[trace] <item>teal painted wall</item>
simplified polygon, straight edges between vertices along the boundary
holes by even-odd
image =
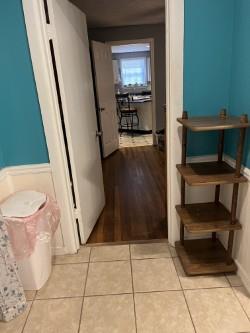
[[[1,71],[0,84],[0,167],[27,164],[44,163],[48,162],[48,156],[40,110],[33,73],[27,39],[21,0],[0,1],[0,29],[1,41],[0,64]]]
[[[216,115],[222,107],[229,107],[230,73],[232,49],[233,20],[234,0],[185,0],[185,29],[184,52],[184,109],[188,111],[190,116],[209,115]],[[195,134],[191,133],[189,136],[188,155],[214,154],[217,150],[217,133]]]
[[[240,115],[244,113],[248,114],[250,121],[250,0],[235,0],[235,9],[234,11],[235,15],[234,24],[233,47],[231,79],[230,96],[230,113],[234,115]],[[238,136],[236,131],[234,131],[228,135],[226,139],[226,153],[234,157],[236,153],[236,148]],[[248,130],[247,141],[245,148],[244,161],[243,160],[245,166],[250,167],[250,130]]]

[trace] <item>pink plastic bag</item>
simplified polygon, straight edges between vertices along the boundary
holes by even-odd
[[[4,218],[7,228],[14,255],[17,260],[23,259],[29,257],[34,251],[37,240],[44,242],[50,242],[58,226],[60,218],[60,211],[58,206],[54,199],[48,196],[47,196],[45,204],[34,214],[30,216],[22,218]]]

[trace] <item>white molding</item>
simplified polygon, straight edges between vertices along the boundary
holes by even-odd
[[[57,200],[61,208],[62,217],[61,220],[64,242],[68,253],[75,253],[79,247],[79,242],[75,220],[73,200],[72,198],[71,187],[62,130],[60,123],[60,114],[57,99],[57,95],[53,75],[53,67],[51,62],[48,31],[45,17],[43,1],[39,0],[35,1],[26,0],[22,0],[25,20],[34,73],[43,122],[48,149],[50,159],[50,163],[53,176],[53,182]]]
[[[169,242],[173,245],[179,238],[179,222],[175,208],[175,205],[180,202],[180,188],[179,179],[177,176],[176,165],[181,161],[181,150],[180,131],[176,119],[177,117],[181,117],[183,110],[183,72],[184,26],[184,0],[165,0],[166,16],[166,99],[166,139],[167,145],[166,149],[167,155],[167,182],[168,232]]]
[[[215,155],[205,155],[197,156],[187,157],[187,162],[189,163],[206,162],[216,161],[217,159],[217,155],[213,154]]]
[[[223,158],[230,166],[235,167],[236,165],[236,160],[232,158],[228,155],[226,155],[225,153]],[[242,174],[250,181],[250,169],[242,165],[241,170]]]
[[[247,273],[246,271],[241,264],[237,259],[235,259],[235,263],[236,263],[238,269],[237,274],[241,279],[242,283],[247,290],[249,294],[250,292],[250,277]]]
[[[2,169],[0,169],[0,179],[9,175],[17,175],[35,173],[44,173],[51,172],[51,168],[49,163],[43,163],[45,164],[40,164],[22,165],[6,167]]]

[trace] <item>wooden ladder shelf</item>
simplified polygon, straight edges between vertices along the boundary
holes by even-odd
[[[237,204],[238,198],[239,184],[248,181],[241,173],[241,167],[246,130],[250,126],[247,115],[239,117],[229,117],[224,108],[217,117],[202,117],[188,118],[187,112],[183,112],[183,117],[176,120],[182,124],[182,163],[176,166],[181,176],[181,204],[175,207],[180,218],[180,241],[176,243],[176,249],[185,272],[189,275],[212,274],[217,273],[234,272],[238,269],[232,258],[232,251],[235,231],[242,228],[236,217]],[[187,135],[189,129],[194,132],[215,131],[219,131],[218,154],[218,160],[214,162],[194,163],[186,163],[187,151]],[[190,186],[200,186],[215,185],[215,195],[214,202],[186,204],[185,199],[186,183]],[[236,166],[233,168],[223,161],[225,130],[229,129],[239,129],[240,135],[237,150]],[[233,184],[233,190],[231,208],[230,212],[220,201],[220,190],[222,184]],[[211,238],[189,240],[185,240],[185,230],[191,234],[211,233]],[[217,232],[229,232],[228,243],[226,250],[217,237]]]

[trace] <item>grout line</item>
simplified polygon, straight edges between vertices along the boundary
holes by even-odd
[[[195,326],[191,313],[191,311],[188,304],[184,290],[182,291],[185,302],[190,316],[192,324],[194,328],[194,331],[197,332]]]
[[[147,260],[164,259],[172,259],[172,257],[150,257],[146,258],[131,258],[131,260],[136,261]],[[119,262],[130,261],[130,258],[126,258],[128,259],[123,259],[107,260],[102,260],[94,261],[90,261],[90,263],[94,263],[111,262]]]
[[[38,291],[36,291],[34,296],[32,300],[31,301],[31,305],[27,316],[22,329],[21,332],[22,333],[23,333],[29,317],[31,312],[31,310],[33,306],[33,304],[36,298],[37,292]],[[28,300],[27,302],[29,302]]]
[[[36,301],[46,301],[61,300],[66,299],[64,300],[71,299],[76,299],[83,298],[83,295],[78,295],[76,296],[64,296],[60,297],[44,298],[37,298],[33,300]]]
[[[152,239],[139,240],[123,241],[106,242],[96,243],[88,243],[84,246],[92,248],[91,247],[110,246],[125,245],[150,244],[161,243],[165,243],[169,244],[167,238],[156,238]]]
[[[84,302],[84,298],[86,290],[88,276],[90,263],[89,262],[88,260],[88,263],[86,275],[84,286],[83,295],[82,303],[81,307],[80,316],[79,322],[78,333],[80,332],[81,325],[82,321],[83,312]],[[90,260],[91,253],[92,249],[90,249],[89,256],[89,260]]]
[[[246,316],[248,319],[250,323],[250,316],[248,316],[248,315],[239,298],[237,295],[237,293],[236,293],[234,288],[245,288],[243,287],[231,287],[232,290],[234,295],[236,298],[241,307],[246,315]]]
[[[81,262],[74,262],[60,263],[54,263],[53,262],[52,267],[54,266],[69,265],[76,265],[87,264],[90,262],[88,261],[85,261]]]
[[[133,296],[134,313],[135,323],[135,327],[136,333],[137,333],[137,317],[136,312],[135,297],[134,285],[133,276],[133,270],[132,266],[131,253],[131,248],[129,244],[130,261],[131,275],[132,288]]]
[[[182,293],[185,301],[185,305],[186,304],[189,315],[194,329],[194,332],[197,332],[195,326],[191,313],[188,303],[186,298],[185,291],[183,288],[180,277],[177,270],[175,263],[175,261],[173,259],[172,257],[172,259],[176,273],[181,287]]]
[[[174,259],[170,256],[162,256],[158,257],[153,257],[137,258],[131,258],[132,261],[137,261],[148,260],[163,259]]]
[[[123,292],[125,293],[121,293],[107,294],[99,294],[89,295],[85,295],[84,298],[91,298],[98,297],[113,296],[118,296],[127,295],[131,295],[134,293],[132,292]]]

